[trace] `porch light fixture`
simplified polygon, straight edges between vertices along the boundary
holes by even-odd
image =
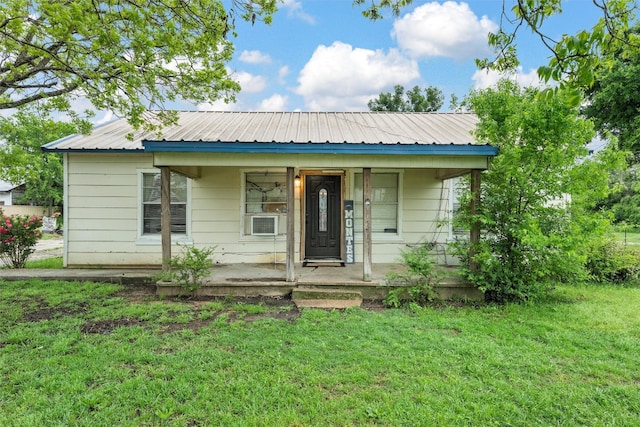
[[[296,175],[294,179],[294,183],[296,188],[299,188],[301,183],[301,180],[300,175]]]

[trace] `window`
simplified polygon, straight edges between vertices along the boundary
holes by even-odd
[[[142,234],[144,235],[161,233],[161,199],[160,176],[160,172],[151,172],[147,173],[142,173]],[[171,172],[171,230],[172,234],[187,234],[187,177]]]
[[[388,233],[397,234],[398,230],[398,186],[399,178],[397,173],[372,173],[371,178],[372,193],[371,198],[372,233]],[[355,213],[355,230],[362,230],[363,223],[363,176],[361,172],[354,175],[355,191],[354,195]]]
[[[275,217],[278,223],[286,221],[287,203],[286,173],[282,172],[247,172],[245,175],[245,184],[244,215],[245,219],[244,230],[244,235],[250,235],[252,230],[252,217],[263,216]],[[276,225],[276,230],[283,230],[287,228]]]

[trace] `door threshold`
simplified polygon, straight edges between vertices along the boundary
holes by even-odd
[[[302,263],[303,267],[345,267],[345,263],[342,259],[329,258],[324,259],[305,259]]]

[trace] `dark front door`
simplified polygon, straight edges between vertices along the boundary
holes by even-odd
[[[339,259],[341,255],[341,211],[342,201],[341,176],[335,175],[306,175],[305,180],[305,259]]]

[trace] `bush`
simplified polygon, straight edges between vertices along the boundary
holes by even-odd
[[[434,273],[434,264],[431,258],[428,245],[422,245],[403,251],[401,255],[402,263],[408,267],[407,273],[388,273],[386,277],[388,286],[396,286],[396,288],[390,290],[384,301],[385,305],[392,307],[398,307],[405,304],[415,304],[423,306],[432,301],[438,296],[434,288],[436,277]]]
[[[175,281],[180,285],[183,290],[192,294],[202,287],[202,279],[210,275],[212,264],[210,258],[216,247],[211,247],[199,249],[194,246],[188,246],[183,252],[183,254],[174,256],[169,260],[169,266],[170,270],[161,274],[160,278],[163,280]]]
[[[591,280],[600,283],[609,283],[618,284],[640,279],[640,252],[619,242],[612,239],[603,238],[589,242],[586,246],[587,257],[586,266]]]
[[[42,219],[36,216],[18,215],[6,216],[0,209],[0,258],[5,264],[11,268],[24,268],[28,257],[35,251],[35,246],[38,239],[41,235]]]

